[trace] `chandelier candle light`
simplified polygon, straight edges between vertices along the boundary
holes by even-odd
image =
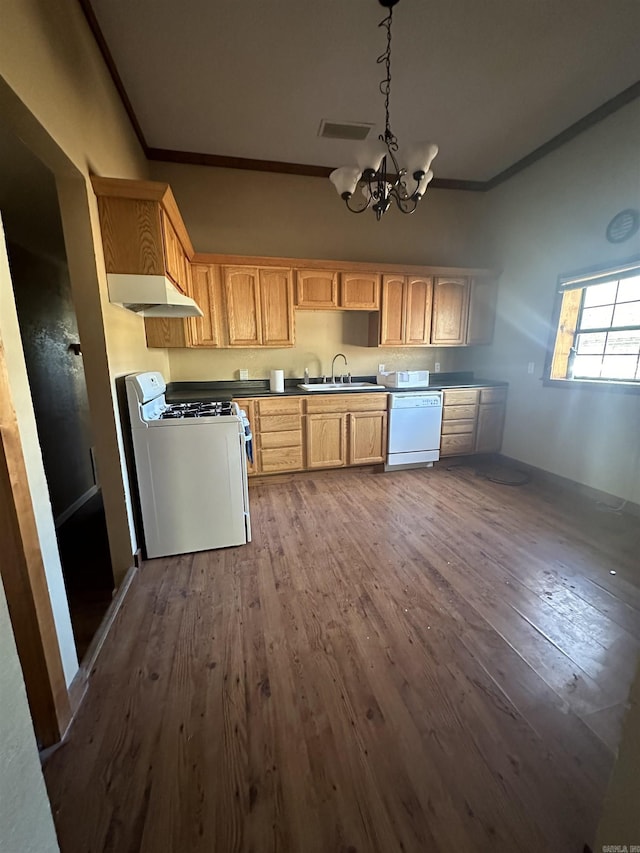
[[[385,130],[375,142],[363,142],[357,149],[356,166],[343,166],[333,171],[329,176],[337,191],[351,212],[360,213],[372,206],[378,220],[387,211],[393,199],[402,213],[413,213],[434,175],[429,166],[438,152],[438,146],[429,142],[414,143],[407,151],[405,165],[401,169],[397,160],[398,142],[390,127],[389,108],[391,81],[391,29],[393,8],[399,0],[379,0],[380,4],[389,10],[387,17],[378,25],[387,29],[387,47],[385,52],[378,57],[377,62],[385,65],[386,77],[380,84],[380,90],[385,98]],[[359,185],[365,202],[353,204],[353,196]]]

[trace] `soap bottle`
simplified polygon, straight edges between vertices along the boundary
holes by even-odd
[[[304,384],[309,384],[309,369],[306,367],[305,366],[304,373]]]

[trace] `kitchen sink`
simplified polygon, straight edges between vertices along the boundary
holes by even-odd
[[[299,384],[297,387],[305,391],[310,392],[339,391],[348,391],[384,389],[385,386],[367,382],[356,382],[334,383],[327,382],[325,383],[319,383]]]

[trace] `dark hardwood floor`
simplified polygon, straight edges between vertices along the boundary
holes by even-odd
[[[121,853],[419,853],[490,851],[494,853],[580,853],[585,842],[592,843],[640,645],[640,530],[636,518],[601,511],[593,504],[535,481],[518,488],[491,483],[468,468],[450,469],[381,473],[348,471],[258,483],[250,491],[254,542],[247,546],[146,562],[135,579],[93,671],[87,696],[64,744],[48,758],[45,774],[63,853],[110,851]]]

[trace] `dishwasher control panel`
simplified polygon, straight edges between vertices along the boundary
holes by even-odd
[[[390,394],[390,408],[413,408],[442,407],[442,392],[428,394],[422,393],[416,393]]]

